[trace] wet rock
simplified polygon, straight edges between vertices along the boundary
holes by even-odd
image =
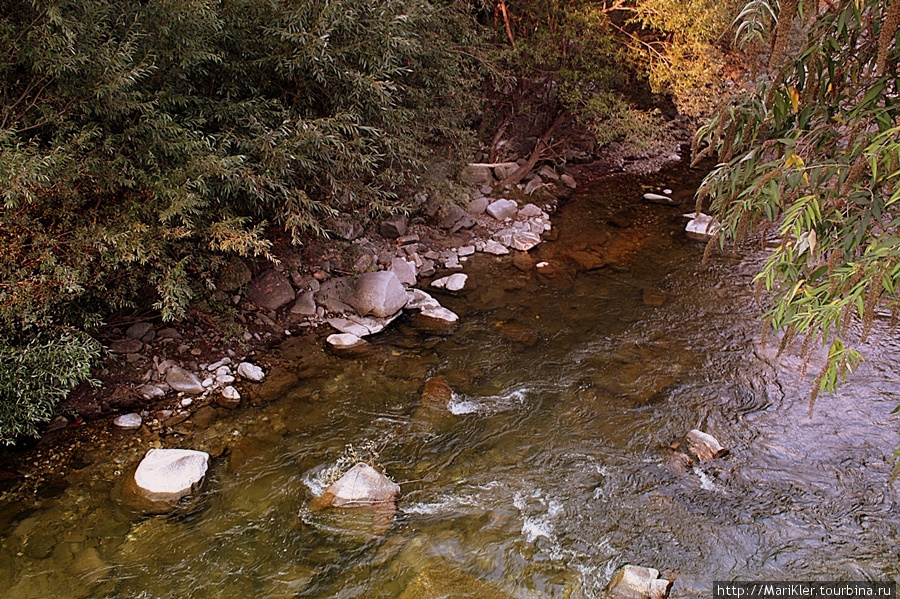
[[[464,182],[479,185],[490,184],[494,182],[493,174],[490,165],[479,163],[470,163],[460,172],[459,179]]]
[[[285,368],[275,367],[265,378],[265,380],[258,390],[253,403],[264,402],[269,402],[282,397],[297,386],[299,379],[298,375],[294,372]]]
[[[70,568],[71,573],[83,584],[88,586],[95,585],[102,581],[110,570],[110,566],[102,559],[97,549],[93,547],[86,547],[78,552],[75,556]]]
[[[660,307],[664,305],[666,300],[666,295],[660,290],[649,288],[645,288],[642,292],[642,300],[645,305],[651,307]]]
[[[536,259],[526,252],[516,252],[512,258],[513,265],[519,270],[523,272],[529,272],[535,267]]]
[[[333,507],[352,507],[371,506],[379,504],[394,503],[400,494],[400,486],[367,464],[359,462],[338,480],[330,485],[325,491],[321,499],[325,505]]]
[[[494,240],[486,240],[482,251],[485,253],[495,255],[505,255],[509,253],[508,248],[501,243]]]
[[[653,568],[648,568],[630,565],[624,565],[611,580],[607,588],[607,592],[612,599],[664,599],[667,595],[672,582],[665,579],[659,578],[659,571]]]
[[[109,348],[110,352],[117,354],[130,354],[139,352],[143,347],[143,343],[138,339],[126,338],[124,339],[116,340],[111,342]]]
[[[722,447],[718,440],[712,436],[699,430],[695,429],[690,431],[686,436],[691,451],[702,461],[709,461],[725,455],[730,451],[726,448]]]
[[[217,416],[215,408],[208,405],[200,408],[191,418],[191,421],[195,429],[206,429],[213,423]]]
[[[134,339],[142,339],[146,334],[152,330],[153,326],[150,322],[140,322],[131,325],[126,329],[125,334],[128,337]]]
[[[131,430],[140,428],[142,424],[142,417],[136,413],[130,413],[128,414],[120,415],[113,420],[113,425],[122,429]]]
[[[265,373],[260,367],[248,362],[241,362],[237,368],[237,373],[243,378],[251,381],[258,382],[262,381],[265,377]]]
[[[343,334],[351,335],[358,338],[361,338],[373,333],[366,327],[348,319],[340,318],[330,318],[327,322],[333,327]]]
[[[459,319],[458,315],[446,308],[440,306],[424,308],[416,315],[412,318],[412,323],[415,328],[421,331],[429,334],[444,335],[448,335],[453,333],[459,325]]]
[[[395,273],[388,271],[379,271],[358,276],[351,287],[346,292],[344,300],[355,309],[357,313],[363,316],[371,314],[378,317],[386,317],[394,315],[406,304],[407,298],[406,291]]]
[[[69,424],[69,420],[64,416],[55,416],[50,422],[44,429],[43,432],[45,434],[57,431],[66,428]]]
[[[485,197],[475,199],[467,204],[466,209],[470,214],[477,215],[484,214],[487,208],[490,203],[489,199]]]
[[[337,334],[333,334],[327,337],[326,342],[334,348],[341,349],[353,348],[368,343],[360,337],[351,333],[339,333]]]
[[[457,254],[459,257],[472,256],[476,251],[475,245],[469,245],[467,246],[463,246],[457,249]]]
[[[172,366],[167,370],[165,382],[175,391],[192,394],[199,394],[203,393],[205,389],[200,380],[195,374],[179,366]]]
[[[683,215],[687,218],[691,219],[686,226],[685,230],[688,238],[699,241],[708,241],[714,237],[718,232],[720,228],[720,224],[710,216],[702,213],[693,212]]]
[[[509,340],[529,346],[533,345],[537,342],[538,337],[534,330],[522,324],[514,322],[499,322],[496,326],[501,336]]]
[[[226,386],[216,400],[218,405],[227,409],[233,409],[237,408],[241,400],[241,395],[233,386]]]
[[[416,284],[417,278],[416,268],[414,264],[402,258],[394,257],[391,262],[390,266],[390,270],[395,273],[400,281],[403,285],[411,286]]]
[[[251,282],[247,292],[248,299],[261,308],[275,311],[295,299],[295,292],[289,280],[281,274],[273,270],[267,270]]]
[[[512,599],[512,596],[495,587],[472,576],[442,561],[438,561],[423,568],[403,591],[397,599],[443,599],[450,596],[454,599]],[[448,595],[449,590],[453,591]]]
[[[440,278],[432,281],[431,286],[440,289],[445,289],[449,291],[459,291],[463,289],[468,277],[469,276],[461,273],[457,273],[449,276]]]
[[[316,304],[314,298],[314,293],[311,291],[304,291],[297,296],[297,299],[290,310],[291,313],[303,316],[314,316],[316,313]]]
[[[433,378],[426,381],[422,393],[422,404],[426,406],[444,409],[448,409],[453,397],[453,392],[451,388],[443,378]]]
[[[134,472],[134,481],[144,497],[153,501],[174,502],[198,489],[208,469],[209,455],[204,452],[180,449],[150,449]]]
[[[642,195],[644,200],[652,203],[664,205],[677,205],[681,203],[677,200],[667,195],[661,195],[653,193],[646,193]]]
[[[406,234],[408,226],[408,218],[404,215],[398,215],[390,219],[381,222],[379,229],[381,236],[387,239],[396,239]]]
[[[487,214],[500,221],[514,217],[517,213],[518,209],[518,205],[515,201],[506,199],[499,199],[489,205],[486,210]]]

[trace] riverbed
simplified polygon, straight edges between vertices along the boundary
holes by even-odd
[[[450,336],[429,336],[402,320],[374,338],[369,353],[348,359],[330,355],[317,333],[289,340],[271,360],[299,378],[265,406],[218,414],[208,430],[182,439],[187,445],[226,437],[230,450],[214,460],[201,495],[169,515],[140,514],[120,499],[121,481],[146,449],[137,438],[118,454],[67,473],[67,484],[40,497],[15,498],[0,506],[0,579],[8,581],[7,598],[181,598],[246,597],[427,598],[452,590],[453,597],[597,598],[617,568],[627,563],[658,568],[673,584],[670,597],[710,597],[713,580],[900,580],[900,512],[897,489],[889,481],[900,418],[890,412],[900,404],[897,337],[881,322],[863,349],[867,359],[836,394],[821,394],[810,412],[809,395],[815,372],[791,354],[776,358],[773,343],[763,341],[752,276],[763,258],[755,246],[715,253],[702,265],[704,245],[684,238],[682,213],[694,209],[641,203],[640,194],[668,186],[684,197],[697,185],[701,174],[681,168],[640,180],[623,175],[604,180],[567,202],[553,218],[559,237],[515,258],[476,255],[464,266],[470,281],[461,293],[434,293],[441,303],[460,315],[461,327]],[[402,486],[395,514],[308,509],[328,467],[355,457],[371,460]],[[673,445],[694,427],[706,431],[730,448],[729,456],[686,468],[673,461]],[[448,410],[422,405],[422,387],[432,377],[442,377],[456,392]]]

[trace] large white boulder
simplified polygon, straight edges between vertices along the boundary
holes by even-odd
[[[327,497],[330,501],[330,505],[336,507],[350,507],[371,506],[395,502],[400,493],[400,486],[372,467],[367,464],[359,462],[338,480],[330,485],[325,491],[323,497]]]
[[[208,469],[209,455],[200,451],[180,449],[150,449],[135,470],[134,480],[140,493],[152,501],[174,502],[198,489]]]
[[[344,301],[355,309],[357,313],[363,316],[370,314],[382,318],[394,315],[404,307],[407,301],[407,296],[405,288],[395,273],[391,271],[378,271],[358,276],[344,297]]]
[[[518,209],[518,205],[515,201],[507,199],[498,199],[489,205],[486,210],[489,215],[500,221],[516,216]]]

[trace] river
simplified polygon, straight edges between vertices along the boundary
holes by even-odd
[[[898,489],[889,482],[899,419],[890,412],[900,404],[897,339],[882,322],[863,348],[867,360],[836,394],[821,394],[810,413],[809,392],[815,373],[804,373],[796,356],[774,359],[771,344],[763,343],[752,279],[761,258],[753,248],[715,254],[702,266],[703,245],[684,238],[681,209],[638,202],[644,186],[690,194],[700,175],[680,169],[639,180],[625,175],[604,180],[566,203],[553,218],[560,235],[517,259],[477,255],[465,265],[470,281],[462,293],[435,296],[461,316],[461,327],[450,337],[427,336],[401,321],[374,338],[369,354],[352,359],[332,357],[315,334],[290,340],[273,359],[300,379],[267,406],[220,415],[208,431],[182,437],[186,447],[217,435],[230,439],[231,451],[214,460],[201,497],[171,515],[139,515],[119,500],[120,481],[146,448],[137,441],[119,455],[69,472],[68,485],[42,497],[12,498],[0,506],[0,580],[7,580],[8,599],[31,598],[419,598],[436,597],[597,598],[618,567],[627,563],[657,568],[674,583],[670,597],[710,597],[713,580],[900,580]],[[374,459],[403,489],[394,515],[308,509],[325,469],[353,453]],[[732,451],[723,458],[684,469],[673,465],[671,444],[696,427],[713,435]],[[422,385],[430,377],[443,377],[456,392],[449,413],[421,406]]]

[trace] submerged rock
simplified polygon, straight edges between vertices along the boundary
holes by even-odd
[[[512,596],[486,582],[480,580],[442,561],[437,561],[422,569],[399,596],[398,599],[443,599],[449,597],[456,599],[512,599]]]
[[[151,501],[174,502],[198,489],[208,469],[209,455],[204,452],[181,449],[150,449],[134,472],[134,481],[142,495]]]
[[[691,451],[702,461],[709,461],[725,455],[730,451],[726,448],[722,447],[718,440],[712,436],[697,429],[692,429],[686,436]]]
[[[318,507],[354,507],[375,506],[381,504],[394,503],[400,494],[400,486],[368,464],[359,462],[338,480],[327,487],[325,491],[318,501]]]
[[[453,397],[453,390],[443,378],[433,378],[426,381],[422,393],[422,402],[423,406],[448,409]]]
[[[136,413],[131,413],[117,416],[113,421],[114,426],[123,429],[129,429],[131,430],[140,428],[142,424],[142,417]]]

